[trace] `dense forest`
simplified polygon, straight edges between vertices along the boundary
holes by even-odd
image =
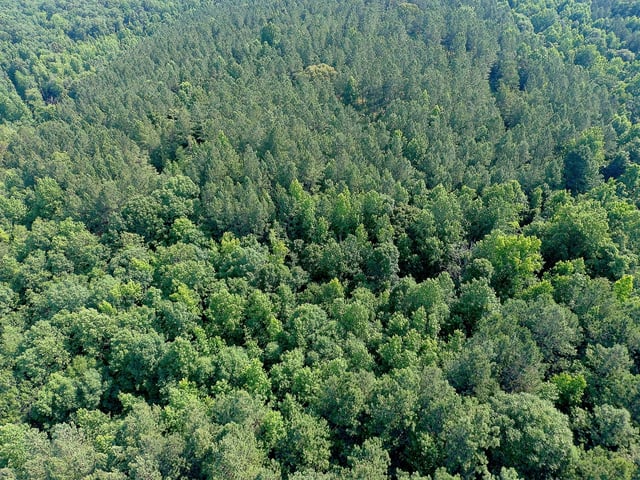
[[[252,2],[177,0],[0,0],[0,478],[79,480],[239,479],[396,480],[640,479],[640,158],[640,6],[635,0],[256,0]]]

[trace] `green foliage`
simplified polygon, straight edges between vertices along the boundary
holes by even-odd
[[[515,468],[519,473],[527,477],[549,478],[568,475],[576,459],[576,450],[572,443],[572,437],[567,418],[556,410],[550,403],[530,394],[522,393],[496,397],[492,402],[495,411],[498,416],[497,423],[500,428],[500,444],[494,451],[494,459],[498,465]]]
[[[564,177],[565,187],[575,193],[583,193],[589,190],[598,184],[601,179],[599,171],[605,164],[604,139],[601,129],[593,128],[582,133],[579,138],[573,141],[568,145],[564,161]],[[583,54],[579,54],[576,59],[577,62],[583,62],[587,61],[587,56]]]
[[[637,478],[640,461],[640,302],[634,284],[640,262],[640,43],[638,7],[629,1],[393,2],[234,1],[0,1],[0,366],[0,477],[19,479],[384,479]]]
[[[632,426],[629,412],[624,409],[618,409],[606,404],[594,406],[592,430],[591,437],[594,444],[610,449],[628,449],[634,440],[634,436],[637,435],[637,430]]]
[[[554,370],[566,368],[572,359],[576,356],[581,337],[581,332],[578,318],[567,307],[557,304],[549,295],[543,294],[528,302],[511,301],[505,305],[505,312],[529,330],[545,361]]]
[[[541,250],[546,261],[552,263],[562,260],[568,260],[583,258],[586,264],[597,274],[618,278],[624,268],[624,262],[611,238],[606,212],[602,207],[591,201],[580,201],[566,203],[558,208],[544,231]]]
[[[590,479],[631,479],[636,471],[636,467],[629,459],[622,455],[606,450],[601,447],[596,447],[583,453],[578,471],[581,478]]]
[[[330,453],[329,430],[325,421],[309,414],[305,413],[297,403],[291,399],[286,399],[283,408],[285,415],[286,437],[281,440],[276,449],[276,454],[286,468],[296,470],[308,469],[322,471],[328,469]]]
[[[525,327],[519,325],[519,318],[511,313],[511,305],[507,304],[501,313],[498,313],[484,319],[473,338],[487,351],[489,361],[494,362],[495,378],[506,392],[536,392],[539,388],[545,369],[541,352],[535,341],[531,331]]]
[[[538,238],[519,235],[506,235],[499,231],[495,231],[478,243],[474,252],[474,257],[488,259],[494,269],[491,278],[491,284],[500,298],[504,299],[513,296],[535,282],[534,274],[542,268],[542,259],[540,253],[541,242]]]
[[[580,405],[587,384],[583,374],[577,374],[573,375],[564,371],[562,373],[554,375],[550,380],[556,387],[558,391],[558,406],[566,411],[566,409]]]
[[[484,316],[496,312],[499,308],[499,303],[494,291],[489,285],[486,279],[474,279],[470,282],[461,285],[459,297],[456,302],[452,307],[452,328],[461,328],[468,333],[474,331],[477,324]]]

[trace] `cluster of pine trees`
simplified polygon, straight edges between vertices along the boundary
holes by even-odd
[[[71,0],[0,0],[0,391],[0,477],[12,479],[433,479],[640,479],[640,299],[637,282],[640,255],[640,58],[640,8],[628,0],[460,0],[221,1]]]

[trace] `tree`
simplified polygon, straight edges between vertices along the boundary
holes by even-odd
[[[158,202],[160,210],[159,214],[164,221],[164,226],[170,226],[177,218],[190,218],[194,216],[195,208],[198,204],[197,200],[199,193],[199,189],[190,178],[183,175],[175,175],[170,177],[161,177],[159,188],[152,192],[151,196]]]
[[[556,403],[562,411],[567,412],[570,408],[579,406],[581,404],[583,395],[587,384],[584,375],[579,373],[573,374],[565,372],[562,372],[551,377],[550,380],[556,387],[558,391],[558,399]]]
[[[0,466],[3,470],[15,475],[15,478],[47,478],[45,462],[50,454],[50,446],[46,434],[34,428],[30,428],[25,424],[8,424],[0,426]]]
[[[282,199],[283,205],[278,205],[278,216],[279,220],[286,230],[290,238],[294,239],[299,238],[306,240],[313,240],[316,227],[316,199],[304,190],[302,185],[296,179],[290,184],[286,197]]]
[[[154,330],[146,331],[138,330],[134,328],[128,329],[120,329],[111,341],[109,357],[109,370],[117,379],[116,384],[123,392],[143,392],[148,395],[155,395],[158,387],[157,376],[157,367],[165,347],[163,337]]]
[[[618,278],[624,269],[625,260],[620,255],[617,248],[611,238],[606,211],[594,201],[587,200],[566,203],[559,207],[542,233],[542,245],[541,250],[545,260],[551,264],[561,260],[568,260],[582,258],[593,273],[609,277]]]
[[[330,422],[333,427],[352,435],[356,434],[360,429],[361,418],[366,410],[370,394],[376,379],[370,372],[342,372],[337,375],[333,374],[324,380],[320,386],[317,396],[313,401],[315,411]],[[339,432],[333,432],[336,437]]]
[[[213,448],[213,457],[210,465],[205,468],[208,477],[217,480],[227,479],[238,480],[250,478],[261,478],[274,480],[280,477],[280,472],[268,465],[267,459],[265,454],[249,427],[228,423],[222,430]]]
[[[99,371],[85,357],[76,357],[66,372],[56,372],[52,373],[46,384],[38,391],[31,408],[30,413],[31,419],[41,425],[52,426],[66,422],[71,414],[81,408],[93,409],[99,406],[106,386]]]
[[[508,392],[536,392],[540,386],[546,367],[542,361],[542,356],[529,330],[519,324],[519,319],[510,315],[506,306],[503,313],[498,313],[483,319],[473,338],[474,345],[478,345],[488,354],[494,354],[490,357],[494,367],[494,374],[502,389]],[[479,365],[485,365],[484,361]]]
[[[379,437],[392,457],[401,453],[407,448],[409,441],[406,433],[414,431],[417,419],[418,385],[419,379],[417,371],[413,367],[395,369],[377,379],[369,404],[369,418],[365,426],[369,436]]]
[[[451,320],[449,329],[452,330],[460,328],[468,334],[470,334],[474,331],[477,324],[484,316],[498,311],[499,307],[499,302],[493,290],[486,279],[474,279],[469,282],[461,285],[459,298],[453,303],[451,311]]]
[[[64,335],[47,321],[41,320],[33,325],[26,333],[24,341],[20,349],[16,362],[17,372],[21,374],[24,379],[29,380],[36,385],[43,385],[52,373],[63,370],[69,362],[70,358],[69,354],[65,349]]]
[[[361,215],[359,202],[355,196],[347,189],[338,194],[332,202],[332,207],[329,214],[329,218],[332,228],[336,235],[339,241],[343,240],[349,233],[354,233],[356,228],[360,223],[360,217]]]
[[[542,267],[542,258],[540,254],[541,241],[534,236],[512,235],[505,234],[499,231],[494,231],[477,244],[473,254],[473,258],[484,258],[490,261],[494,271],[491,277],[491,285],[501,299],[512,297],[537,281],[534,276]]]
[[[467,212],[468,219],[471,223],[469,233],[472,239],[480,239],[495,229],[499,229],[505,232],[511,232],[517,229],[521,220],[521,216],[528,207],[527,199],[518,182],[514,180],[508,183],[492,185],[484,189],[481,196],[482,204],[482,208],[475,212]]]
[[[628,350],[625,346],[617,344],[609,348],[596,344],[587,346],[585,357],[585,365],[587,369],[585,376],[587,383],[586,393],[589,402],[595,405],[609,404],[615,407],[630,408],[631,401],[637,382],[630,370],[633,364],[629,356]]]
[[[276,456],[288,471],[311,469],[321,471],[327,470],[329,466],[330,450],[329,431],[326,421],[304,412],[300,405],[291,398],[286,398],[283,407],[285,418],[286,435],[276,447]]]
[[[31,207],[31,211],[29,216],[32,220],[39,217],[45,219],[49,219],[53,220],[62,218],[64,210],[64,192],[56,180],[50,177],[46,177],[37,180],[34,189],[34,196]]]
[[[83,479],[93,474],[106,473],[103,469],[107,467],[106,455],[97,452],[82,430],[71,424],[62,423],[54,426],[51,436],[51,453],[46,457],[47,478],[77,480]]]
[[[245,301],[240,295],[231,293],[225,288],[221,288],[209,297],[209,306],[204,313],[207,321],[204,328],[212,335],[217,335],[222,336],[232,342],[240,342],[243,337],[244,311]]]
[[[581,339],[581,335],[578,317],[566,307],[557,304],[550,295],[541,295],[527,303],[523,301],[510,301],[505,304],[504,312],[529,330],[541,353],[545,362],[555,371],[561,370],[568,365],[577,352],[577,348]]]
[[[272,218],[274,208],[272,200],[268,192],[245,177],[242,182],[235,182],[229,177],[219,184],[212,182],[205,183],[201,192],[201,221],[214,235],[219,236],[228,231],[241,236],[253,233],[259,235],[265,234],[267,225]]]
[[[600,174],[600,169],[605,166],[604,137],[601,129],[595,127],[584,131],[578,138],[570,142],[567,146],[564,156],[564,181],[566,188],[575,194],[587,191],[595,186],[603,180]]]
[[[397,280],[399,271],[399,253],[397,248],[392,242],[386,242],[375,246],[366,260],[365,268],[368,275],[375,284],[392,284]]]
[[[445,359],[443,369],[450,384],[462,395],[472,395],[480,400],[484,400],[498,390],[499,384],[494,376],[497,366],[495,362],[495,352],[492,345],[479,337],[473,337],[462,344],[459,350],[451,353],[449,358]]]
[[[500,430],[500,443],[490,453],[494,467],[513,467],[526,478],[555,478],[564,476],[570,472],[576,461],[577,451],[573,445],[572,436],[567,417],[556,410],[550,402],[526,393],[500,395],[493,398],[491,404],[497,416],[496,422]]]
[[[441,435],[444,442],[444,449],[446,456],[444,464],[450,472],[459,473],[465,478],[471,478],[475,475],[488,473],[488,463],[487,452],[499,445],[498,428],[493,423],[491,407],[486,404],[478,404],[470,399],[465,399],[458,409],[448,415],[444,423]]]
[[[123,207],[122,214],[126,227],[129,232],[137,234],[143,237],[149,242],[162,238],[164,231],[164,223],[161,217],[161,206],[157,200],[148,196],[138,195],[129,200]]]
[[[640,257],[640,145],[639,5],[631,1],[373,1],[255,0],[251,2],[101,0],[0,1],[0,457],[0,477],[103,480],[248,478],[329,480],[397,477],[403,480],[637,478],[640,399],[640,298],[634,284]]]
[[[614,452],[608,451],[599,446],[592,449],[582,452],[579,464],[577,470],[578,477],[590,480],[603,479],[610,479],[631,480],[637,468],[635,464],[629,459],[624,456]]]
[[[593,412],[593,418],[591,428],[591,438],[594,444],[608,449],[619,450],[629,449],[636,441],[637,429],[633,426],[629,412],[625,409],[617,408],[605,404],[595,406]]]
[[[388,478],[388,468],[391,462],[388,452],[383,448],[382,441],[378,438],[371,438],[364,441],[361,446],[356,446],[348,457],[348,463],[350,467],[350,471],[343,472],[344,478],[355,479],[383,480]]]
[[[116,442],[121,448],[122,469],[129,476],[135,478],[164,478],[176,480],[185,474],[185,440],[178,435],[166,431],[161,416],[161,409],[157,406],[150,406],[142,399],[130,394],[121,393],[119,398],[123,405],[125,413],[116,434]]]
[[[412,275],[419,280],[426,277],[428,273],[434,271],[445,262],[442,241],[437,237],[437,233],[434,216],[428,208],[420,209],[414,206],[406,205],[400,205],[394,212],[392,223],[396,226],[395,231],[396,242],[399,252],[399,263],[402,271]]]

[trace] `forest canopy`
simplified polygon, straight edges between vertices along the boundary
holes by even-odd
[[[459,0],[337,0],[175,1],[143,0],[0,0],[0,467],[0,476],[12,479],[477,479],[639,479],[640,471],[640,296],[637,284],[640,250],[640,8],[627,0]]]

